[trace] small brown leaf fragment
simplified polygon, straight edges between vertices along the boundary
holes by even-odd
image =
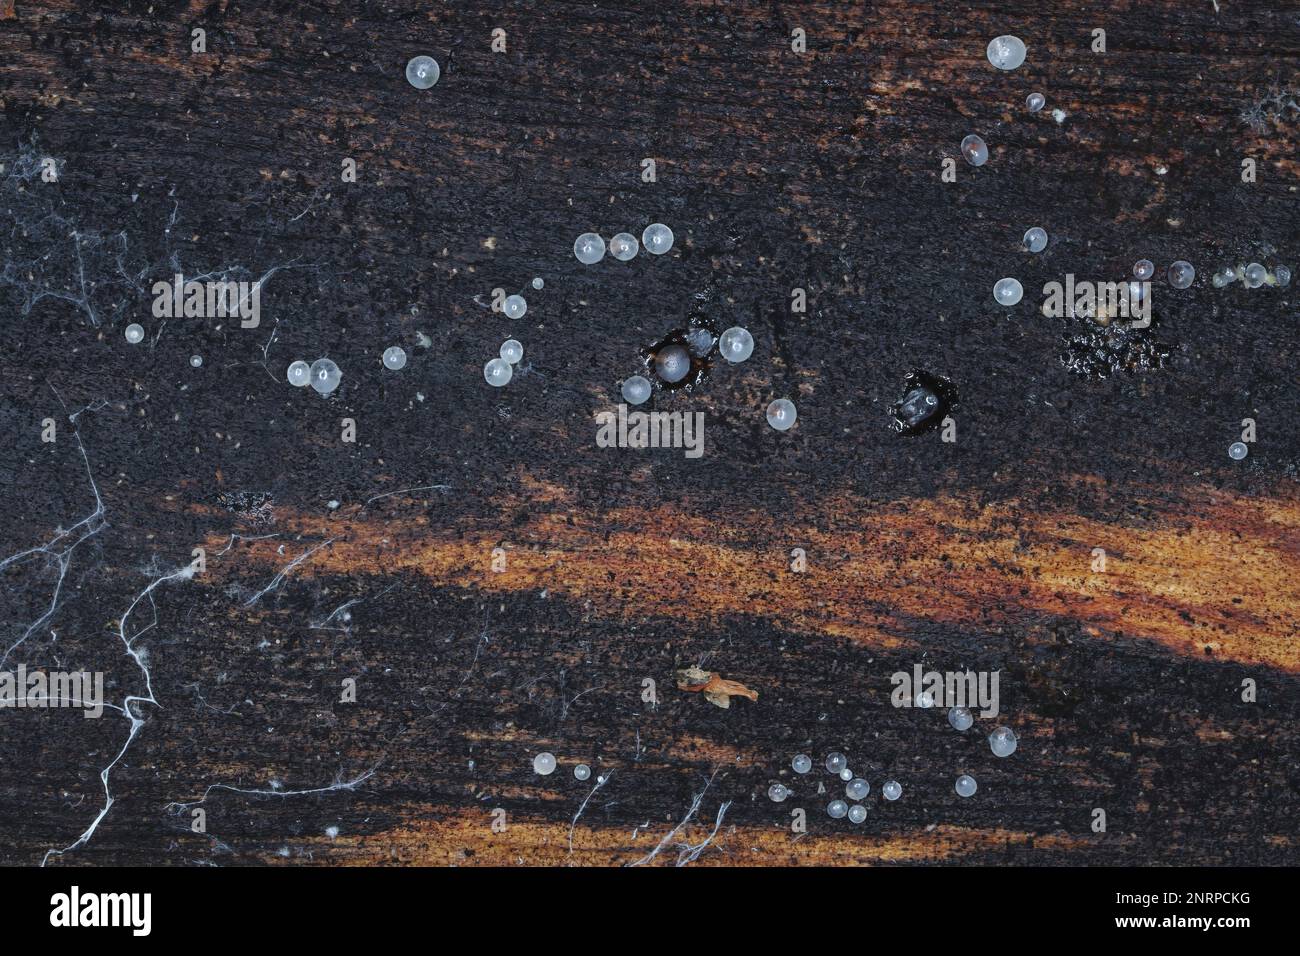
[[[697,667],[690,667],[677,671],[677,685],[679,690],[691,692],[701,692],[708,701],[722,708],[730,708],[730,696],[742,696],[752,701],[758,700],[758,693],[738,682],[724,679],[717,673],[703,670]]]
[[[6,20],[16,18],[15,5],[15,0],[0,0],[0,20]]]

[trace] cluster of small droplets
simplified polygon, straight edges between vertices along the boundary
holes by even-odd
[[[341,370],[332,360],[321,358],[309,365],[300,359],[289,364],[286,375],[289,383],[297,388],[310,384],[319,394],[327,395],[336,390],[341,380]]]
[[[1271,274],[1264,265],[1257,262],[1235,267],[1226,265],[1217,270],[1211,281],[1215,288],[1222,288],[1239,279],[1247,289],[1254,289],[1266,285],[1274,286],[1278,288],[1286,288],[1291,283],[1292,273],[1288,266],[1280,264],[1275,266]]]
[[[797,410],[793,402],[782,397],[770,403],[766,410],[766,419],[772,428],[779,431],[789,430],[795,423],[797,416]]]
[[[639,245],[635,235],[624,232],[618,233],[609,241],[608,250],[615,259],[625,262],[634,259],[642,246],[652,255],[662,255],[670,251],[674,242],[674,235],[669,227],[661,223],[653,223],[644,228]],[[592,265],[602,260],[607,248],[604,239],[596,233],[582,233],[574,242],[574,256],[585,265]]]
[[[521,361],[523,356],[523,346],[518,340],[508,339],[501,346],[499,350],[499,357],[489,360],[484,367],[484,377],[488,384],[494,387],[503,387],[509,383],[513,377],[514,365]]]

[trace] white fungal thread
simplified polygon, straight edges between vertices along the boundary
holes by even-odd
[[[612,770],[602,775],[598,775],[596,784],[581,803],[572,819],[568,837],[569,856],[573,854],[573,841],[576,824],[592,798],[613,776]]]
[[[250,607],[262,597],[278,588],[283,582],[291,571],[313,554],[332,543],[337,539],[331,538],[304,552],[287,565],[261,590],[256,593],[243,604],[244,608]]]
[[[678,824],[664,836],[656,847],[645,856],[627,866],[640,866],[652,862],[671,842],[676,835],[691,822],[718,773],[716,768],[700,793],[695,795],[685,815]],[[731,802],[727,801],[720,808],[713,833],[704,843],[696,846],[687,843],[677,844],[684,850],[677,863],[684,866],[684,862],[692,862],[712,840],[721,824],[722,817]],[[687,860],[682,860],[687,852],[695,854]]]

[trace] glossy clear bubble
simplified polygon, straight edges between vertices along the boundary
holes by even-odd
[[[1045,105],[1045,97],[1042,93],[1036,92],[1032,92],[1026,99],[1026,105],[1030,112],[1038,112],[1042,110]]]
[[[523,296],[516,294],[506,297],[502,306],[502,311],[509,319],[518,319],[523,317],[527,311],[527,303]]]
[[[854,773],[850,768],[846,767],[840,771],[838,775],[841,780],[847,783],[854,778]]]
[[[585,764],[581,763],[576,765],[573,772],[576,779],[580,781],[585,781],[589,779],[591,775],[591,768]]]
[[[524,351],[522,344],[518,340],[512,339],[508,339],[501,346],[499,352],[500,357],[512,365],[514,365],[521,361]]]
[[[993,289],[993,294],[996,301],[1003,306],[1013,306],[1022,300],[1023,288],[1018,280],[1009,277],[998,280]]]
[[[663,382],[674,384],[684,379],[691,372],[692,360],[688,350],[684,346],[677,344],[671,344],[659,349],[654,359],[656,373]]]
[[[856,801],[860,801],[866,797],[870,791],[870,785],[865,779],[859,778],[854,778],[846,785],[846,796],[850,799]]]
[[[422,90],[430,88],[437,83],[440,77],[440,67],[436,60],[426,55],[420,55],[411,59],[406,66],[406,77],[409,83],[414,87]]]
[[[129,344],[139,344],[144,338],[145,333],[143,328],[140,324],[132,323],[126,326],[124,333],[126,340]]]
[[[732,327],[723,332],[719,339],[719,352],[723,358],[732,363],[738,363],[747,360],[752,354],[754,346],[753,336],[745,329],[741,327]]]
[[[639,243],[633,235],[625,232],[616,234],[610,241],[609,246],[610,254],[619,261],[629,261],[635,257],[639,250]]]
[[[310,384],[319,394],[326,395],[332,393],[339,385],[341,381],[341,369],[331,360],[323,358],[315,361],[310,367]]]
[[[967,134],[960,143],[960,151],[970,165],[978,167],[984,165],[989,157],[988,148],[983,138],[976,134]]]
[[[1228,451],[1230,458],[1237,461],[1245,459],[1248,454],[1248,446],[1244,443],[1239,441],[1231,444]]]
[[[845,801],[836,799],[828,805],[827,810],[828,815],[834,819],[842,819],[847,815],[848,807]]]
[[[865,807],[856,804],[849,808],[847,816],[851,823],[856,824],[860,824],[864,822],[867,816],[867,811]]]
[[[597,234],[588,232],[581,235],[575,240],[574,251],[576,258],[582,263],[588,265],[598,262],[604,257],[606,249],[604,240]]]
[[[828,772],[838,775],[841,771],[847,767],[847,758],[843,753],[837,752],[830,752],[825,759],[825,766]]]
[[[974,719],[972,712],[968,709],[964,707],[952,707],[948,714],[948,719],[951,726],[962,733],[973,725]]]
[[[1223,288],[1235,281],[1238,278],[1236,268],[1230,265],[1225,265],[1215,271],[1212,277],[1212,285],[1216,288]]]
[[[203,360],[202,356],[195,354],[190,357],[189,363],[192,367],[197,368],[201,367],[203,364]]]
[[[503,387],[509,383],[513,375],[513,366],[504,359],[498,357],[490,360],[484,365],[484,377],[488,384],[494,387]]]
[[[974,778],[969,775],[963,774],[956,779],[955,784],[955,790],[958,795],[964,798],[974,795],[977,789],[977,783]]]
[[[1276,285],[1280,288],[1285,288],[1290,284],[1292,277],[1292,272],[1286,265],[1277,265],[1274,270],[1274,276]]]
[[[1026,48],[1024,44],[1019,38],[1012,35],[1002,35],[990,41],[986,49],[986,54],[989,62],[1000,70],[1013,70],[1023,64],[1026,56]]]
[[[1256,262],[1252,262],[1246,266],[1243,275],[1244,283],[1247,288],[1257,288],[1263,285],[1267,278],[1267,270],[1263,265]]]
[[[1155,265],[1150,259],[1141,259],[1134,263],[1133,268],[1133,274],[1135,279],[1144,281],[1152,278],[1155,273]]]
[[[794,403],[787,399],[781,398],[770,403],[766,411],[766,418],[770,426],[777,430],[784,431],[790,429],[795,423],[797,416],[797,411]]]
[[[1017,748],[1018,743],[1015,733],[1005,726],[999,726],[989,735],[988,742],[994,755],[1001,758],[1009,756],[1014,753]]]
[[[651,383],[644,376],[636,375],[627,379],[622,383],[621,392],[622,397],[629,405],[639,405],[645,402],[650,396],[652,389]]]
[[[1040,227],[1032,227],[1025,232],[1022,242],[1025,248],[1031,253],[1040,253],[1045,249],[1048,243],[1048,236],[1045,230]]]
[[[806,754],[797,754],[791,761],[792,769],[797,773],[802,774],[806,774],[812,769],[812,759]]]
[[[310,366],[304,361],[298,360],[289,365],[287,371],[287,379],[290,384],[296,387],[303,387],[309,384],[311,379]]]
[[[779,783],[774,783],[769,787],[768,792],[769,799],[775,802],[783,802],[790,795],[791,791],[783,785]]]
[[[549,775],[554,772],[557,766],[557,761],[554,755],[549,752],[543,752],[536,755],[533,762],[533,767],[535,772],[540,775]]]
[[[688,349],[694,356],[702,358],[706,357],[712,349],[715,340],[711,332],[703,328],[695,328],[686,335]]]
[[[1195,270],[1189,262],[1182,260],[1177,260],[1170,265],[1167,273],[1169,284],[1176,289],[1187,289],[1192,283],[1195,276]]]
[[[897,781],[892,779],[885,782],[882,787],[882,794],[886,800],[894,801],[900,798],[902,793],[902,787]]]
[[[672,248],[674,241],[673,231],[667,226],[661,223],[653,223],[644,230],[642,236],[642,243],[647,251],[655,255],[661,255],[666,253]]]
[[[543,290],[545,283],[541,277],[536,277],[531,281],[531,285],[534,290]]]
[[[382,357],[383,366],[391,370],[400,370],[405,367],[407,360],[407,355],[404,349],[398,346],[391,346],[384,350]]]
[[[914,696],[914,705],[920,709],[929,709],[933,707],[935,702],[933,694],[928,691],[921,691]]]

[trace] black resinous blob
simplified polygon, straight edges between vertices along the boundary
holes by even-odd
[[[919,370],[913,370],[907,374],[903,382],[904,395],[888,409],[892,427],[898,434],[915,435],[936,427],[956,405],[956,389],[948,379]]]

